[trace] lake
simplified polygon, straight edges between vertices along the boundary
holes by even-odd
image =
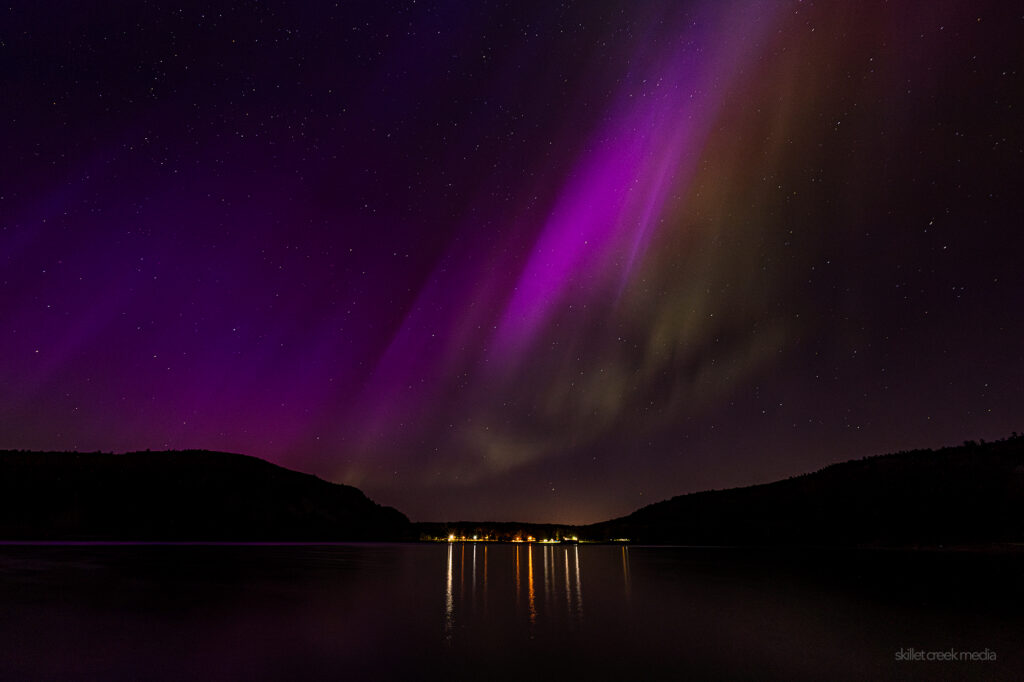
[[[1024,672],[1024,555],[1016,553],[856,550],[756,550],[585,545],[456,543],[373,545],[0,545],[0,680],[27,680],[576,679],[596,680],[697,679],[805,680],[922,679],[1020,679]],[[995,655],[996,660],[900,660],[896,658],[951,656],[950,651]]]

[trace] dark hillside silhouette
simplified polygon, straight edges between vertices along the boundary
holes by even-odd
[[[917,450],[850,461],[782,481],[743,488],[688,494],[647,506],[627,516],[587,526],[473,522],[412,524],[401,512],[375,504],[356,488],[334,484],[248,456],[207,451],[145,452],[124,454],[0,451],[0,540],[142,540],[309,541],[441,539],[451,536],[497,540],[568,538],[594,542],[626,538],[635,543],[705,545],[827,545],[924,546],[1024,542],[1024,435],[936,450]]]
[[[0,451],[0,540],[143,540],[320,541],[405,539],[411,537],[409,520],[397,510],[375,504],[356,488],[330,483],[311,475],[289,470],[250,456],[206,451],[137,452],[120,455],[97,453]]]
[[[958,447],[910,451],[835,464],[813,473],[763,485],[684,495],[644,507],[628,516],[579,528],[580,537],[596,540],[624,537],[638,543],[705,545],[937,545],[1024,541],[1024,436],[1015,436],[991,443],[969,441]]]

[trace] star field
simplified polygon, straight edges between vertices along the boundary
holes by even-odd
[[[1020,432],[1024,400],[1022,203],[1024,13],[1003,2],[847,3],[684,2],[72,3],[16,3],[0,10],[0,144],[0,447],[103,450],[203,448],[241,452],[352,485],[418,519],[595,522],[682,492],[763,482],[864,455]]]

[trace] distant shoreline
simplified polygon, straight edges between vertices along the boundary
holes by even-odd
[[[1000,543],[988,545],[926,546],[768,545],[763,546],[725,545],[634,544],[602,542],[582,542],[571,547],[622,547],[631,549],[684,550],[703,552],[781,553],[825,555],[839,553],[885,553],[971,555],[1024,555],[1024,543]],[[0,540],[0,549],[15,548],[201,548],[257,548],[376,547],[422,545],[443,545],[449,543],[417,540],[389,541],[247,541],[61,541]],[[516,543],[488,541],[470,541],[462,544],[484,544],[510,547],[531,546],[535,544],[539,547],[566,548],[571,546],[562,544]]]

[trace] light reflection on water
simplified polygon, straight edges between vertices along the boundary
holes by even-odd
[[[529,612],[529,619],[532,626],[536,621],[536,612],[534,586],[533,573],[533,547],[531,543],[528,547],[528,578]],[[515,551],[519,552],[519,546],[517,546]]]
[[[631,581],[629,563],[629,548],[626,546],[622,546],[621,550],[622,556],[622,563],[624,587],[624,593],[627,601],[629,600],[631,588]]]
[[[447,564],[446,581],[445,604],[445,641],[451,643],[452,630],[454,623],[453,573],[453,546],[449,543],[447,551]]]
[[[583,619],[583,592],[580,553],[578,545],[566,546],[542,546],[537,548],[539,568],[534,568],[534,543],[516,544],[511,549],[511,572],[500,571],[492,578],[489,562],[490,547],[483,543],[449,543],[447,547],[444,594],[444,624],[445,640],[450,643],[457,624],[462,624],[477,611],[477,605],[481,604],[486,615],[488,600],[492,592],[514,592],[513,613],[515,619],[526,622],[532,627],[538,623],[538,619],[553,618],[557,612],[557,620],[578,623]],[[628,598],[629,588],[628,549],[622,547],[623,596]],[[468,544],[470,555],[470,564],[467,581],[464,560],[457,565],[453,560],[454,552],[458,551],[464,556]],[[457,600],[452,589],[456,578],[460,585],[469,582],[469,593],[461,591]],[[494,548],[501,558],[510,549],[506,546]],[[543,583],[543,593],[538,597],[535,585],[538,581]],[[482,569],[478,574],[477,561],[478,551],[482,556]],[[526,594],[525,605],[522,597],[524,590]]]

